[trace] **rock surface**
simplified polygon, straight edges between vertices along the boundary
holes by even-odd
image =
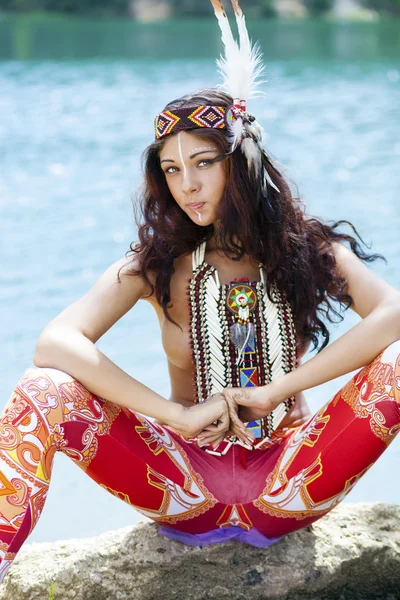
[[[19,553],[0,588],[0,600],[48,600],[50,584],[55,581],[54,600],[154,600],[158,599],[223,600],[228,599],[269,600],[400,600],[400,506],[364,504],[342,504],[312,526],[286,536],[271,548],[259,549],[234,541],[205,547],[191,547],[157,535],[159,525],[147,523],[110,532],[94,538],[44,543],[25,544]]]

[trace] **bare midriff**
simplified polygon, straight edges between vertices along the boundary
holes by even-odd
[[[167,359],[171,386],[170,401],[178,403],[185,407],[191,407],[194,402],[193,378],[192,374],[194,368],[191,357],[189,326],[189,315],[187,291],[188,282],[192,275],[192,261],[191,254],[175,258],[174,265],[175,271],[171,277],[170,292],[170,304],[169,313],[171,317],[180,327],[169,321],[165,318],[162,308],[157,301],[154,293],[150,298],[145,298],[155,309],[159,321],[163,346]],[[227,257],[216,253],[206,251],[205,259],[207,263],[216,266],[221,284],[227,284],[236,279],[247,277],[251,281],[258,281],[260,276],[258,265],[246,256],[240,261],[233,261]],[[303,392],[296,394],[296,402],[280,425],[282,427],[295,427],[310,419],[311,413]],[[305,353],[308,347],[303,347],[299,353],[299,360]]]

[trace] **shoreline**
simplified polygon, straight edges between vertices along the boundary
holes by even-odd
[[[107,22],[136,23],[142,26],[151,25],[165,26],[171,23],[192,23],[196,21],[215,23],[214,17],[193,16],[171,16],[161,19],[136,18],[130,15],[90,13],[70,13],[58,11],[12,11],[0,9],[0,22],[14,19],[30,21],[67,22],[83,22],[87,21],[103,23]],[[261,21],[270,22],[279,21],[279,23],[294,23],[315,21],[329,23],[366,23],[384,21],[400,20],[400,15],[393,15],[386,11],[380,12],[361,8],[353,12],[342,16],[329,13],[318,16],[309,13],[302,16],[264,16],[258,19],[251,17],[247,19],[248,24],[257,23]]]

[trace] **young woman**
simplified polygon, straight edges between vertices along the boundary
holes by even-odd
[[[14,558],[42,512],[50,480],[54,453],[61,450],[103,487],[161,525],[159,533],[189,544],[211,544],[232,538],[259,547],[269,546],[281,537],[319,519],[337,505],[390,444],[400,427],[400,293],[374,275],[364,264],[378,256],[365,254],[354,236],[337,231],[342,222],[329,225],[307,215],[300,200],[293,197],[286,181],[262,148],[256,121],[234,96],[212,89],[171,102],[156,118],[156,140],[146,151],[142,218],[139,229],[139,243],[131,248],[132,254],[110,265],[88,293],[57,316],[40,334],[34,358],[35,368],[28,368],[16,384],[0,421],[1,493],[0,578],[4,577]],[[95,342],[141,299],[151,303],[158,316],[170,375],[172,396],[167,400],[128,375],[97,349]],[[336,395],[312,416],[302,391],[361,368]],[[333,318],[350,306],[363,320],[332,344],[323,317]],[[302,365],[301,358],[311,341],[321,352]]]

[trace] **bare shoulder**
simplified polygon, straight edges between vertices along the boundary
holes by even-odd
[[[352,309],[363,318],[367,316],[370,312],[380,304],[388,302],[399,302],[400,296],[400,292],[385,281],[380,278],[369,268],[348,248],[343,244],[336,242],[332,244],[333,253],[335,258],[338,272],[346,281],[346,285],[345,292],[351,296],[353,300],[353,304]]]
[[[137,273],[140,269],[140,256],[136,253],[133,255],[128,257],[124,257],[114,263],[114,264],[118,265],[119,277],[129,281],[129,279],[135,282],[134,285],[142,287],[143,295],[151,294],[152,290],[152,285],[154,285],[156,277],[152,271],[148,270],[146,272],[147,277],[150,282],[150,285],[145,277],[141,273]]]

